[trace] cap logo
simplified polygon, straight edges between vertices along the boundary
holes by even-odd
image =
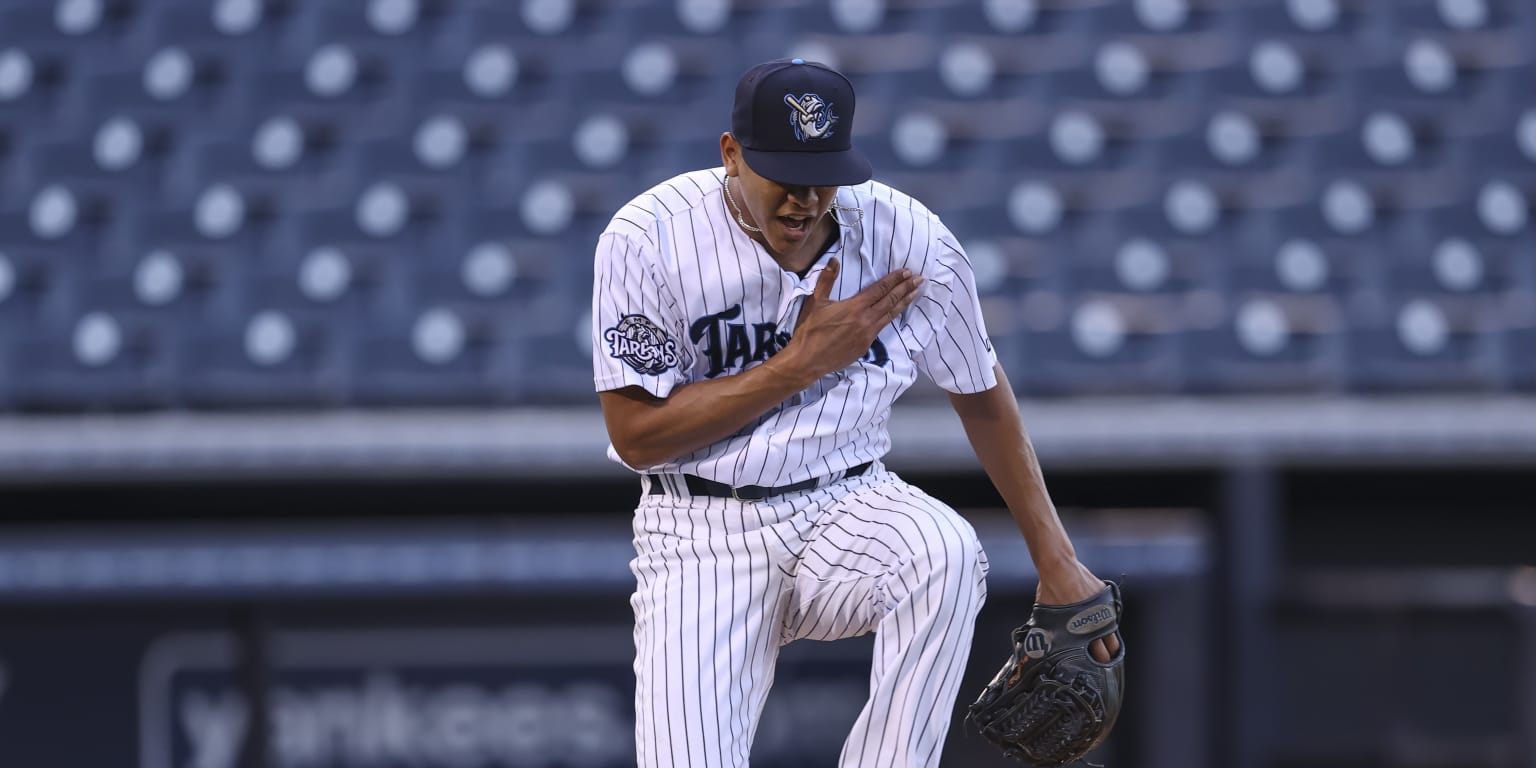
[[[784,102],[791,107],[790,119],[797,139],[804,142],[814,139],[824,139],[830,136],[832,127],[838,118],[832,111],[832,105],[825,102],[818,94],[807,93],[798,97],[788,94],[784,95]]]

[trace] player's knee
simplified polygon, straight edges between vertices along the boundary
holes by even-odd
[[[957,515],[951,524],[943,526],[928,540],[930,544],[928,570],[929,578],[942,588],[951,591],[977,588],[985,577],[988,569],[988,562],[983,548],[972,526]]]

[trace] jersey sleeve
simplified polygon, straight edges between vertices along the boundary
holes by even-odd
[[[917,351],[914,358],[919,370],[945,391],[962,394],[984,391],[998,385],[994,368],[997,359],[984,324],[972,266],[956,238],[935,220],[933,226],[935,236],[930,254],[922,270],[926,281],[919,299],[907,310],[905,334]]]
[[[592,344],[595,390],[606,391],[637,385],[656,397],[666,398],[673,388],[683,383],[692,363],[679,307],[674,296],[661,277],[648,243],[612,231],[599,237],[594,263]]]

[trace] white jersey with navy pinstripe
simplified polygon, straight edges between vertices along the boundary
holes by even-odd
[[[638,196],[619,211],[599,239],[596,251],[593,305],[593,356],[597,391],[637,386],[662,399],[683,384],[741,372],[763,362],[790,341],[801,306],[831,256],[843,265],[831,298],[844,299],[903,266],[926,277],[918,301],[881,333],[861,361],[829,375],[728,438],[648,470],[663,473],[687,473],[734,485],[779,486],[828,475],[882,457],[890,447],[887,424],[893,402],[923,373],[946,391],[969,393],[993,388],[995,358],[981,317],[972,271],[960,244],[933,213],[911,197],[877,181],[838,189],[837,205],[863,212],[832,211],[843,223],[836,241],[803,278],[784,270],[730,218],[722,190],[722,167],[678,175]],[[609,457],[623,463],[610,445]]]
[[[636,385],[663,399],[680,385],[735,374],[762,363],[790,341],[799,312],[831,256],[843,263],[832,297],[845,299],[895,269],[907,267],[927,277],[920,299],[882,332],[862,360],[819,381],[728,438],[650,470],[658,481],[646,483],[634,518],[636,755],[640,768],[746,768],[781,646],[799,639],[833,640],[876,632],[868,699],[851,728],[837,764],[843,768],[932,768],[938,764],[972,637],[974,619],[986,597],[987,560],[971,526],[952,509],[897,477],[878,460],[890,447],[886,426],[892,403],[923,373],[951,392],[975,392],[995,387],[994,359],[980,315],[971,270],[958,243],[933,214],[908,196],[873,181],[837,192],[842,220],[838,239],[803,277],[787,273],[731,220],[722,191],[722,168],[679,175],[641,195],[618,212],[598,243],[594,289],[595,384],[600,391]],[[695,496],[682,474],[698,475],[729,485],[783,486],[818,477],[818,486],[746,502],[715,491]],[[867,462],[873,465],[851,478],[839,471]]]

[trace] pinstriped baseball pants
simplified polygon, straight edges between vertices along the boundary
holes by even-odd
[[[636,742],[640,768],[747,767],[752,740],[770,688],[780,647],[797,639],[832,640],[876,632],[868,700],[858,716],[840,755],[840,768],[893,768],[937,765],[971,644],[975,618],[986,598],[987,559],[970,524],[948,507],[875,463],[869,472],[822,487],[755,502],[691,496],[669,477],[666,495],[643,495],[634,522],[636,557],[630,564],[638,583],[631,602],[635,614]]]

